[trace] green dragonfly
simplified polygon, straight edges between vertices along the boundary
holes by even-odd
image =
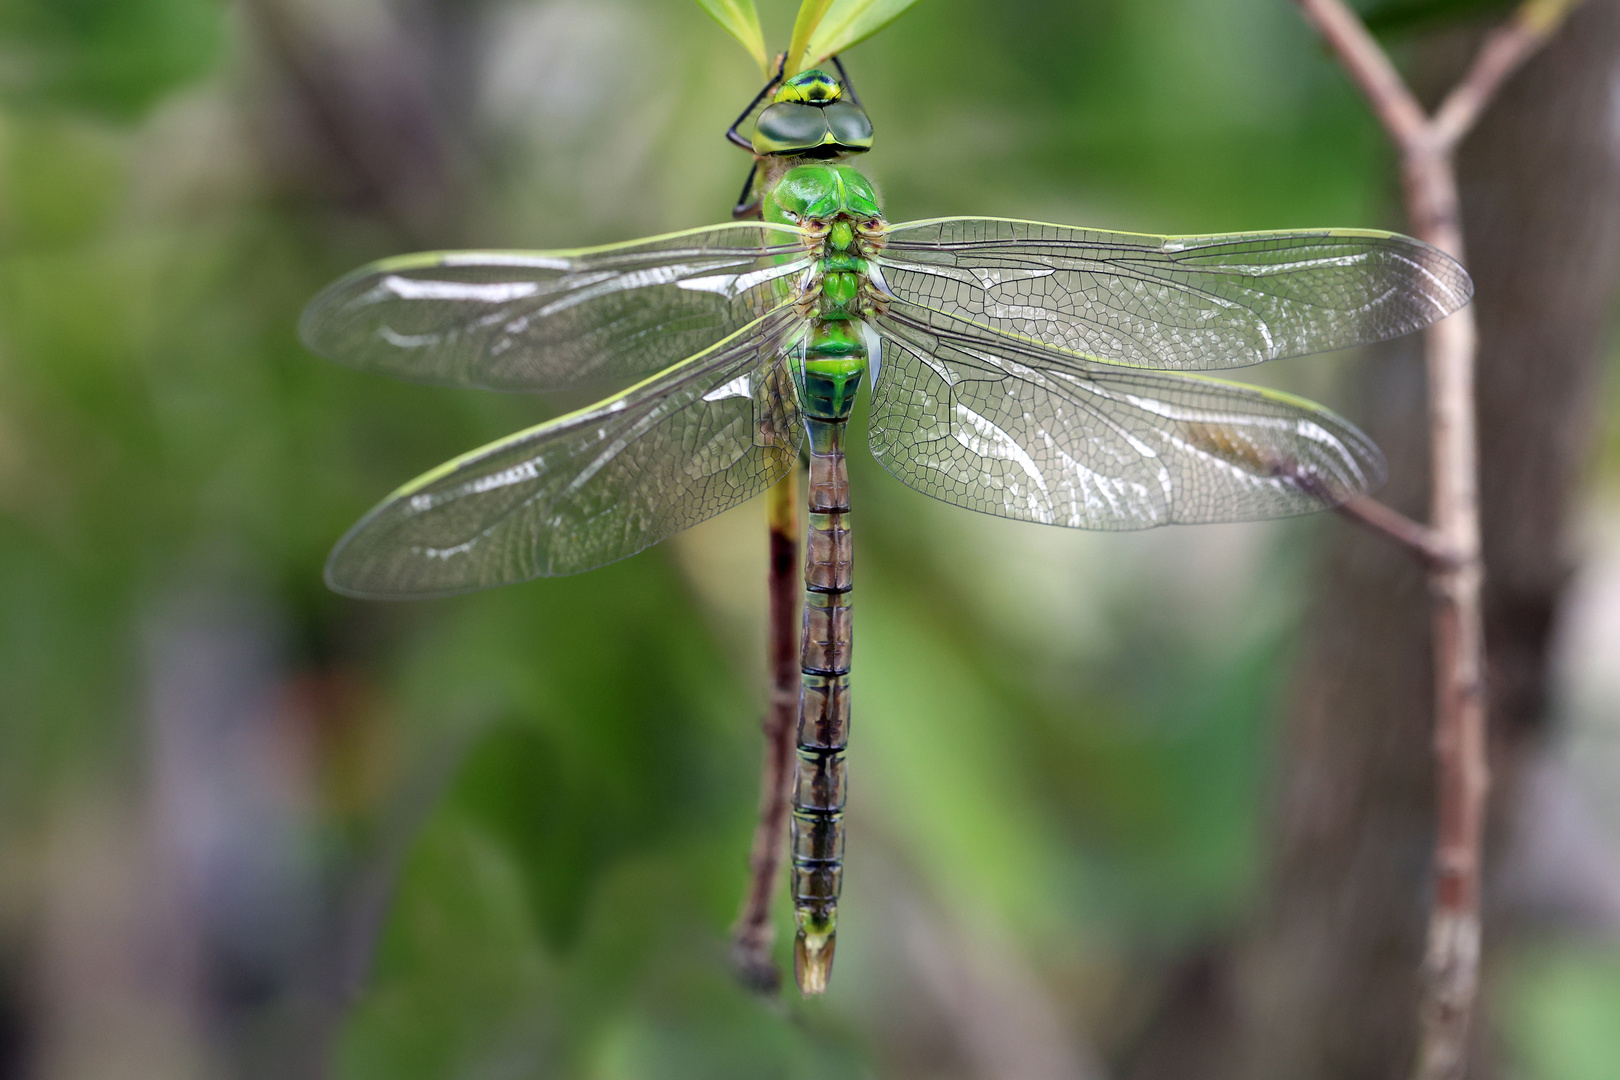
[[[1296,396],[1192,373],[1372,343],[1420,329],[1467,303],[1473,285],[1456,261],[1420,241],[1387,232],[1342,229],[1166,237],[997,218],[953,217],[889,224],[869,182],[846,159],[871,147],[872,127],[840,68],[772,79],[741,121],[763,103],[749,147],[757,159],[743,202],[757,197],[761,217],[620,244],[569,251],[436,252],[385,259],[340,278],[307,307],[300,332],[312,351],[357,368],[442,385],[526,392],[640,379],[608,399],[471,451],[409,482],[372,509],[336,544],[325,573],[333,590],[370,599],[436,597],[591,569],[624,558],[759,494],[793,470],[807,442],[810,472],[798,754],[791,827],[796,977],[805,993],[821,993],[830,973],[842,872],[845,753],[850,712],[852,547],[844,438],[860,386],[870,385],[868,440],[878,462],[905,485],[957,506],[1021,521],[1104,531],[1279,517],[1324,509],[1380,485],[1386,469],[1377,447],[1345,419]]]

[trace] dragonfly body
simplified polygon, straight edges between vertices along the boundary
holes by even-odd
[[[476,449],[404,485],[363,517],[335,547],[326,571],[333,589],[369,599],[445,595],[594,568],[630,555],[764,491],[794,468],[807,442],[810,472],[800,716],[791,837],[798,983],[808,993],[824,990],[831,965],[841,870],[850,694],[852,560],[845,436],[861,385],[871,386],[867,441],[880,464],[906,485],[955,505],[1011,519],[1095,530],[1280,517],[1330,507],[1383,482],[1379,450],[1350,423],[1307,400],[1193,373],[1360,345],[1420,329],[1465,304],[1473,285],[1454,260],[1415,239],[1369,230],[1321,230],[1186,237],[1149,236],[995,218],[948,218],[887,224],[869,182],[843,159],[871,147],[871,124],[838,80],[814,70],[777,85],[751,144],[757,163],[744,194],[758,199],[761,218],[599,248],[562,252],[440,252],[383,260],[336,281],[306,309],[300,332],[313,351],[363,369],[448,385],[539,391],[612,379],[633,384],[599,403]]]
[[[810,470],[804,616],[801,637],[801,690],[790,840],[796,924],[795,965],[797,980],[807,993],[825,989],[833,955],[844,842],[845,763],[850,707],[852,544],[845,434],[860,384],[880,346],[866,319],[885,304],[871,271],[886,228],[870,185],[860,173],[844,164],[800,164],[772,183],[768,173],[761,206],[765,220],[802,229],[817,258],[794,301],[809,317],[801,347],[788,349],[800,409],[808,435]]]

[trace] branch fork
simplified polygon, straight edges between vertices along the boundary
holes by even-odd
[[[1412,1080],[1460,1080],[1466,1069],[1469,1026],[1479,987],[1481,842],[1488,785],[1481,550],[1474,401],[1475,319],[1469,306],[1430,327],[1426,339],[1431,457],[1431,523],[1423,525],[1368,497],[1359,496],[1338,507],[1343,514],[1394,539],[1423,562],[1434,599],[1435,737],[1437,792],[1436,884],[1428,934],[1419,1043]],[[1524,0],[1505,24],[1489,32],[1464,76],[1429,116],[1362,22],[1341,0],[1295,0],[1365,96],[1398,151],[1407,213],[1415,235],[1465,262],[1454,152],[1507,79],[1553,35],[1580,0]]]

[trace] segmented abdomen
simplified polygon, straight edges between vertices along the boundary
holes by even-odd
[[[792,881],[798,931],[795,949],[796,976],[804,992],[817,993],[824,989],[832,958],[837,901],[841,885],[844,827],[845,767],[850,695],[852,550],[849,526],[848,478],[843,449],[845,421],[806,418],[810,444],[809,524],[806,563],[806,593],[801,645],[801,705],[797,739],[798,757],[793,796],[792,838]]]

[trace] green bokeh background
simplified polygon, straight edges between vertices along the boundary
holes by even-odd
[[[659,548],[593,573],[448,601],[370,606],[327,593],[319,569],[334,539],[383,493],[440,461],[577,403],[396,385],[319,362],[294,340],[296,314],[321,284],[358,263],[416,246],[574,247],[723,220],[747,164],[719,135],[758,86],[748,57],[685,0],[554,0],[512,4],[173,0],[2,0],[0,19],[0,836],[10,872],[0,897],[6,1045],[55,1076],[96,1075],[48,958],[110,841],[73,843],[74,824],[171,854],[202,953],[203,1021],[170,1025],[167,1076],[294,1076],[313,1053],[346,1080],[458,1077],[705,1078],[975,1075],[971,1041],[949,1031],[951,987],[1036,1005],[1075,1060],[1118,1057],[1152,1014],[1164,974],[1200,942],[1234,932],[1255,909],[1274,728],[1323,520],[1103,537],[989,520],[916,496],[853,448],[859,607],[848,878],[834,985],[824,1001],[777,1005],[748,996],[728,976],[725,938],[744,886],[763,706],[764,507],[754,502]],[[968,212],[1177,233],[1331,225],[1395,227],[1388,155],[1364,107],[1289,5],[1278,0],[927,0],[846,59],[878,132],[865,163],[894,221]],[[1515,960],[1492,1006],[1524,1077],[1599,1080],[1620,1060],[1620,956],[1550,937]],[[370,84],[415,86],[433,123],[430,151],[387,158],[379,198],[323,139],[305,96],[312,70],[339,102]],[[214,670],[248,699],[253,745],[196,750],[165,713],[215,655],[185,642],[259,642],[262,654]],[[266,798],[194,857],[165,810],[175,759],[209,770],[220,754]],[[1257,375],[1355,413],[1350,358],[1330,356]],[[241,848],[248,900],[185,882]],[[1392,33],[1465,5],[1388,3],[1377,8]],[[772,43],[787,38],[787,5],[760,0]],[[193,813],[233,805],[232,783],[211,783],[209,801]],[[113,875],[103,898],[111,910],[135,884]]]

